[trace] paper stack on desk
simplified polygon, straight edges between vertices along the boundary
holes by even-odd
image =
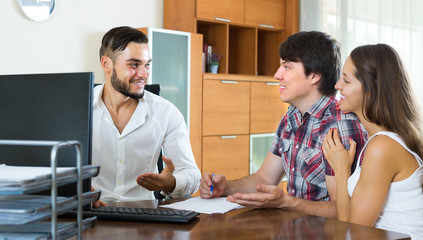
[[[225,213],[229,211],[244,207],[236,203],[226,201],[226,197],[213,198],[209,199],[203,199],[200,197],[194,197],[183,201],[170,204],[166,205],[161,205],[160,207],[170,208],[174,209],[194,211],[202,213],[210,214],[217,213]]]

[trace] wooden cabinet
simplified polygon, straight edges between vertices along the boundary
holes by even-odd
[[[250,82],[242,82],[230,80],[204,80],[203,84],[205,91],[203,91],[203,136],[220,135],[249,134],[249,122],[250,100]]]
[[[285,25],[284,26],[285,0],[245,0],[245,24],[267,28],[284,29]]]
[[[203,162],[202,171],[205,172],[220,174],[224,174],[228,180],[240,178],[249,174],[249,135],[236,135],[232,136],[215,136],[203,137]]]
[[[279,98],[279,83],[271,77],[227,74],[204,74],[203,87],[203,125],[202,156],[203,160],[202,171],[223,174],[229,179],[235,179],[249,174],[250,165],[250,135],[260,133],[274,133],[280,120],[287,109],[288,104],[282,102]],[[270,145],[265,148],[270,150]]]
[[[164,28],[203,34],[203,42],[214,47],[212,51],[222,56],[218,73],[272,76],[279,65],[278,46],[288,35],[298,31],[298,0],[213,0],[164,0]],[[196,10],[195,14],[191,13],[192,9]]]
[[[280,100],[279,95],[279,82],[272,82],[251,82],[251,93],[250,116],[250,134],[267,133],[275,132],[275,131],[281,119],[286,111],[287,111],[288,105]]]
[[[244,23],[244,0],[212,0],[214,1],[206,0],[196,0],[196,17],[204,19],[221,21],[226,22],[242,24]]]
[[[191,129],[200,129],[202,134],[201,145],[201,164],[200,169],[204,172],[224,173],[229,179],[242,177],[249,173],[249,157],[250,153],[249,136],[253,134],[275,133],[276,128],[288,105],[279,101],[278,82],[272,77],[280,65],[278,50],[280,44],[290,35],[298,31],[298,18],[299,0],[168,0],[164,0],[164,28],[201,34],[203,38],[203,44],[213,45],[213,53],[221,54],[220,64],[218,74],[203,73],[202,98],[197,99],[202,105],[201,123],[195,126],[191,125]]]

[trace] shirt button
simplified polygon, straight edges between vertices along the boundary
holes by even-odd
[[[299,147],[299,145],[296,145],[296,149],[300,148]]]
[[[293,193],[295,193],[295,190],[293,189],[290,191]]]
[[[292,171],[295,171],[295,167],[294,168],[293,166]]]

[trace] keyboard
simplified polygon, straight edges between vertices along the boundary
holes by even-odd
[[[107,207],[93,208],[89,211],[83,210],[83,216],[86,217],[97,216],[97,219],[105,220],[128,221],[156,222],[167,222],[186,223],[190,221],[196,217],[200,213],[193,211],[184,210],[164,209],[141,208],[131,207],[125,207],[105,206]]]

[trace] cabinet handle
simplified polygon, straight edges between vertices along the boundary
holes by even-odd
[[[230,81],[222,80],[221,83],[232,84],[236,84],[239,82],[235,81]]]
[[[279,85],[279,83],[273,82],[266,82],[266,85],[270,85],[275,86]]]
[[[237,137],[235,136],[221,136],[221,139],[234,139]]]
[[[227,19],[215,17],[215,20],[227,22],[231,22],[231,20],[229,19]]]
[[[270,25],[261,24],[258,26],[262,27],[267,28],[274,28],[274,26]]]

